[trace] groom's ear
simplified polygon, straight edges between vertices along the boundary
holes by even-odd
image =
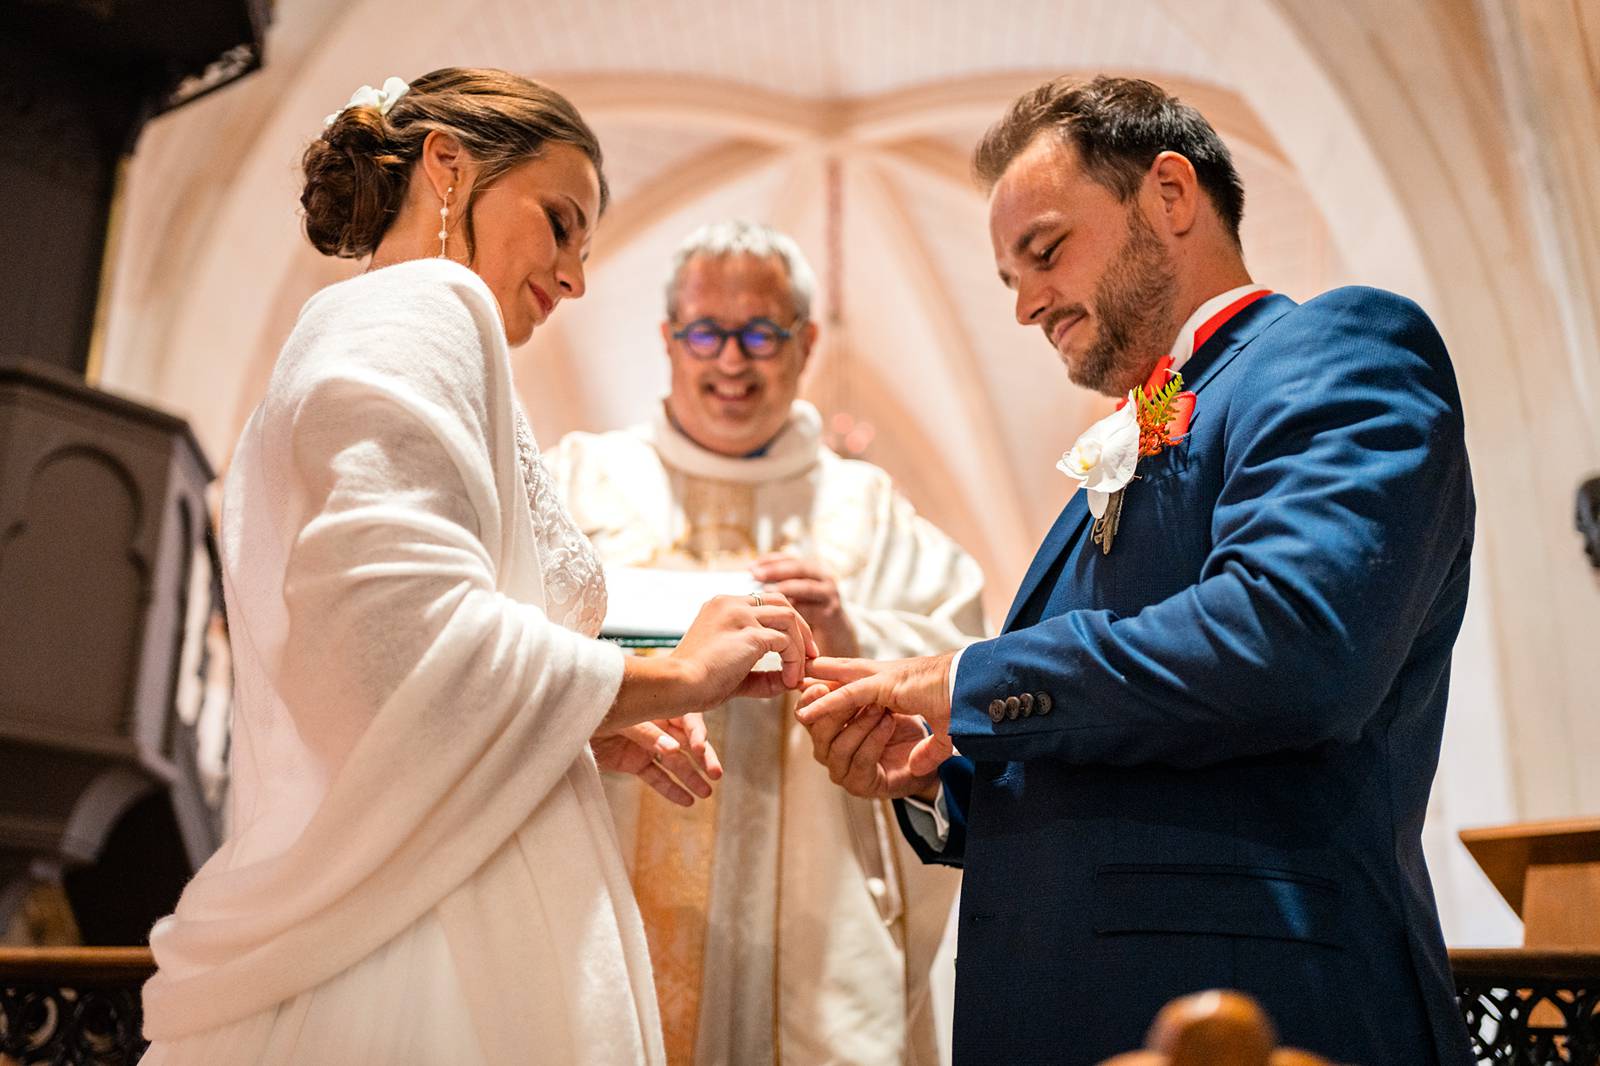
[[[1153,186],[1159,219],[1164,222],[1167,232],[1174,236],[1181,236],[1193,229],[1200,206],[1200,198],[1203,194],[1193,164],[1182,154],[1172,151],[1163,151],[1157,155],[1151,166],[1146,182]]]

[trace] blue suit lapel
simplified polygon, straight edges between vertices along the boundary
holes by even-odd
[[[1293,300],[1280,294],[1270,294],[1249,305],[1229,320],[1196,352],[1182,369],[1185,390],[1198,393],[1252,340],[1269,325],[1298,305]]]
[[[1002,632],[1008,631],[1019,613],[1035,592],[1043,578],[1055,561],[1073,546],[1086,525],[1089,514],[1086,495],[1080,490],[1068,501],[1038,550],[1024,577],[1008,613]]]
[[[1269,325],[1298,305],[1287,297],[1273,293],[1249,305],[1222,326],[1191,358],[1185,368],[1185,389],[1198,394],[1249,342]],[[1076,547],[1090,516],[1085,493],[1080,490],[1069,500],[1041,545],[1024,577],[1008,613],[1002,632],[1008,631],[1022,610],[1037,591],[1044,577],[1059,558]],[[1201,417],[1198,405],[1195,417]]]

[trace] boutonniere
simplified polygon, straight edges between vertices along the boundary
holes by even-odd
[[[1087,429],[1056,465],[1061,472],[1082,483],[1094,522],[1092,540],[1108,555],[1119,524],[1125,489],[1135,479],[1138,460],[1177,445],[1186,437],[1195,406],[1195,393],[1183,391],[1183,376],[1171,370],[1172,356],[1163,356],[1142,389],[1132,389],[1116,410]]]

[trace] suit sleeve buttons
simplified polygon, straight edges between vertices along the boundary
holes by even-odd
[[[1042,716],[1050,714],[1053,707],[1053,702],[1048,693],[1040,692],[1034,695],[1034,699],[1037,713]]]
[[[989,716],[993,722],[998,723],[1004,719],[1006,715],[1006,704],[1004,700],[997,698],[990,703],[988,709]]]
[[[1011,696],[1006,698],[1004,702],[1005,716],[1009,719],[1015,720],[1019,716],[1021,707],[1020,700],[1017,696]]]

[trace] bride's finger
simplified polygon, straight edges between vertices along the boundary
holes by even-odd
[[[622,731],[628,740],[652,755],[667,755],[679,750],[683,743],[667,731],[657,722],[646,721],[629,727]]]
[[[720,779],[724,773],[720,758],[713,745],[707,740],[700,754],[700,761],[704,771],[708,778],[713,781]]]
[[[656,791],[669,801],[679,806],[688,807],[693,805],[694,796],[675,782],[659,765],[652,763],[639,772],[638,777],[647,785]]]
[[[712,793],[712,787],[701,775],[697,766],[687,750],[681,749],[673,753],[656,757],[658,765],[670,773],[689,791],[702,798],[708,798]]]
[[[756,620],[764,627],[783,634],[787,639],[779,651],[782,661],[782,673],[786,688],[798,689],[804,680],[809,635],[803,620],[790,606],[764,605],[755,609]]]
[[[722,777],[722,768],[716,752],[710,743],[706,726],[702,715],[695,713],[676,720],[683,734],[683,738],[701,770],[713,780]]]
[[[737,686],[731,696],[736,697],[762,699],[775,697],[783,694],[787,688],[780,671],[759,670],[750,672]]]
[[[795,609],[790,599],[783,594],[772,590],[761,593],[761,605],[766,606],[777,606],[794,611],[794,620],[803,638],[802,646],[805,650],[805,659],[815,659],[819,654],[810,625]]]

